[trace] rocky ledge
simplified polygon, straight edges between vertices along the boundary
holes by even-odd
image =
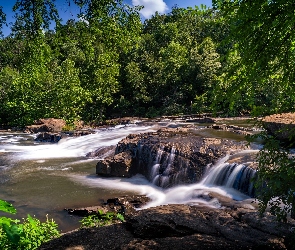
[[[276,221],[271,215],[267,214],[260,218],[257,211],[240,207],[235,209],[226,209],[220,210],[206,207],[183,205],[167,205],[138,211],[126,216],[126,222],[103,227],[81,229],[65,234],[58,238],[44,244],[38,249],[43,250],[47,250],[51,249],[60,250],[85,250],[108,249],[173,249],[177,250],[184,249],[216,249],[231,249],[294,249],[294,243],[292,240],[291,234],[294,225],[290,223],[283,224]]]
[[[192,133],[186,128],[167,128],[161,129],[156,132],[137,134],[131,134],[117,144],[115,151],[115,155],[99,161],[96,166],[96,173],[103,176],[124,177],[130,177],[136,174],[141,174],[156,185],[167,188],[174,185],[194,183],[201,179],[209,165],[212,164],[222,157],[231,152],[248,148],[245,142],[239,142],[231,140],[211,138],[202,138]]]
[[[72,136],[80,136],[87,135],[95,132],[89,127],[85,125],[83,121],[78,121],[74,123],[73,130],[69,131],[66,130],[66,121],[62,119],[48,118],[44,119],[41,119],[34,121],[34,124],[26,127],[25,128],[24,132],[27,133],[33,133],[37,134],[35,140],[35,141],[56,143],[61,139],[65,137]]]
[[[279,140],[287,144],[294,142],[295,130],[295,113],[283,113],[279,114],[276,114],[267,116],[262,119],[262,123],[264,128],[265,128],[268,133],[274,136]]]

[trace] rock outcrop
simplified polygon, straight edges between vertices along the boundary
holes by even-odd
[[[135,212],[126,216],[126,222],[103,227],[82,229],[67,233],[60,237],[42,245],[39,249],[42,250],[52,249],[59,250],[70,250],[123,249],[157,249],[166,250],[194,249],[221,250],[228,249],[232,250],[237,249],[294,249],[294,242],[292,242],[291,232],[294,225],[290,223],[284,224],[278,222],[271,215],[267,214],[260,218],[257,211],[243,208],[238,208],[234,210],[219,210],[211,208],[185,205],[164,205]]]
[[[294,142],[295,136],[295,113],[282,113],[280,114],[276,114],[267,116],[262,119],[262,123],[265,130],[270,134],[274,136],[279,140],[287,144]]]
[[[66,124],[66,122],[62,119],[46,118],[48,119],[40,119],[35,121],[34,124],[25,128],[25,132],[30,133],[49,132],[58,132],[62,131],[62,129]]]
[[[246,143],[223,139],[207,138],[202,138],[180,128],[161,129],[157,132],[138,134],[131,134],[117,144],[115,155],[107,158],[98,162],[96,168],[96,174],[105,176],[130,177],[136,174],[141,174],[158,186],[167,187],[179,184],[195,183],[201,179],[208,165],[213,163],[218,159],[231,151],[245,149]]]
[[[62,135],[59,133],[52,133],[48,132],[44,132],[42,133],[38,133],[35,139],[35,141],[43,142],[47,142],[56,143],[62,138]]]
[[[35,141],[42,142],[47,142],[56,143],[61,139],[64,137],[73,136],[75,137],[80,136],[88,135],[94,133],[94,131],[87,126],[85,125],[83,121],[78,121],[74,122],[74,126],[73,130],[69,131],[63,131],[66,125],[66,123],[63,119],[47,118],[45,119],[41,119],[34,121],[34,124],[25,128],[24,132],[29,133],[35,133],[37,134],[35,140]]]

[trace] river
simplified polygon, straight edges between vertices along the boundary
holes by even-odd
[[[18,211],[14,218],[24,218],[27,214],[34,215],[43,222],[46,218],[46,213],[59,224],[59,229],[64,232],[80,227],[79,218],[69,215],[64,209],[90,206],[99,204],[109,198],[125,195],[142,194],[149,196],[153,201],[146,206],[153,206],[172,203],[185,203],[204,204],[216,207],[220,206],[216,200],[208,201],[193,198],[192,193],[213,191],[241,200],[249,199],[251,198],[230,188],[217,186],[203,182],[191,185],[176,187],[168,190],[164,190],[151,184],[143,176],[137,176],[130,178],[106,178],[98,177],[95,173],[95,167],[98,159],[87,158],[86,154],[96,149],[116,144],[123,138],[132,133],[139,133],[151,131],[156,131],[159,127],[172,126],[176,124],[168,121],[162,123],[120,126],[106,129],[96,130],[96,133],[85,136],[64,138],[56,144],[48,143],[42,143],[34,141],[35,135],[16,132],[0,132],[0,199],[6,200],[12,203]],[[243,136],[223,131],[216,132],[201,126],[197,133],[202,136],[225,137],[231,137],[236,140],[242,140]],[[223,164],[226,159],[216,165]],[[0,216],[5,214],[0,212]]]

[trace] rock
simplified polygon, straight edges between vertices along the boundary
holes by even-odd
[[[208,126],[208,128],[216,129],[217,130],[221,130],[230,131],[237,134],[245,135],[249,135],[253,134],[254,128],[249,128],[232,125],[222,124],[216,124],[214,125]]]
[[[28,126],[26,127],[24,132],[29,133],[49,132],[58,132],[62,131],[62,129],[66,124],[66,122],[62,119],[46,118],[48,119],[40,119],[35,121],[34,124],[35,125]]]
[[[202,123],[215,123],[215,120],[211,118],[205,117],[203,118],[197,118],[187,119],[186,122]]]
[[[294,143],[295,127],[295,113],[282,113],[280,114],[276,114],[267,116],[262,119],[262,124],[265,130],[270,134],[274,136],[279,140],[287,144],[289,144],[293,141]]]
[[[87,153],[86,157],[96,157],[103,158],[110,157],[114,156],[115,152],[115,150],[116,146],[114,145],[110,145],[112,146],[108,146],[100,148],[99,148],[94,151]]]
[[[44,244],[39,248],[40,250],[53,249],[74,249],[78,247],[85,250],[108,249],[159,249],[163,250],[198,249],[221,249],[219,250],[228,249],[294,249],[291,239],[291,232],[294,224],[288,223],[285,224],[277,222],[275,218],[266,213],[261,219],[258,212],[242,208],[238,208],[235,210],[220,210],[211,208],[185,205],[166,205],[137,211],[126,216],[126,222],[103,227],[78,230],[65,234],[58,238]]]
[[[85,207],[81,208],[67,208],[63,209],[66,210],[69,214],[73,215],[82,216],[86,216],[94,214],[96,214],[98,210],[102,210],[104,212],[118,212],[125,215],[130,214],[136,212],[137,209],[140,208],[148,202],[151,200],[147,197],[143,195],[133,195],[131,196],[126,196],[115,198],[109,199],[104,203],[98,206]]]
[[[45,132],[41,133],[38,133],[35,139],[34,139],[35,141],[44,142],[48,142],[57,143],[62,137],[62,135],[58,133],[54,133]]]
[[[247,148],[246,143],[227,140],[223,139],[207,138],[202,138],[187,131],[179,128],[166,128],[155,132],[129,135],[118,143],[115,152],[115,156],[101,160],[97,163],[96,172],[97,174],[106,176],[129,177],[137,174],[141,174],[158,186],[166,187],[170,187],[174,185],[181,184],[194,183],[200,180],[204,173],[208,164],[212,163],[232,150],[239,150]]]
[[[110,158],[105,159],[98,162],[96,166],[96,174],[107,176],[127,177],[131,177],[130,169],[132,164],[132,157],[130,153],[131,152],[121,152]]]

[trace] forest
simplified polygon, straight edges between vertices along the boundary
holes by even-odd
[[[30,124],[36,119],[53,117],[65,119],[69,123],[81,119],[87,122],[98,122],[107,118],[129,116],[152,117],[163,115],[177,115],[209,112],[220,113],[224,116],[234,116],[254,114],[267,114],[292,110],[294,96],[288,94],[292,88],[292,84],[280,84],[289,81],[288,77],[293,77],[291,65],[285,65],[290,69],[289,76],[284,75],[284,66],[277,67],[285,58],[276,57],[270,62],[259,61],[262,74],[255,71],[257,65],[249,63],[252,52],[246,52],[241,49],[247,42],[246,38],[257,39],[248,35],[250,31],[236,25],[235,17],[229,13],[234,5],[225,7],[226,1],[214,1],[212,9],[205,6],[182,8],[174,7],[170,13],[164,14],[155,13],[151,18],[142,22],[139,11],[142,7],[131,7],[115,0],[64,0],[69,4],[76,5],[81,9],[78,16],[62,24],[54,0],[17,0],[13,8],[15,22],[10,24],[11,32],[7,37],[2,36],[0,42],[0,126],[22,126]],[[0,6],[0,29],[6,25],[6,15]],[[273,39],[273,43],[288,42],[283,38]],[[277,47],[276,56],[282,55],[279,50],[285,50],[285,46]],[[263,40],[257,40],[262,49],[265,45]],[[282,11],[291,12],[287,5]],[[270,32],[277,27],[268,27]],[[265,53],[272,53],[267,48]]]

